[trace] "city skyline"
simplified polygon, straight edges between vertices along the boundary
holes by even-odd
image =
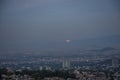
[[[120,80],[120,0],[0,0],[0,80]]]

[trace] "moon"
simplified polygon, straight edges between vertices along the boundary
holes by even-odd
[[[69,39],[67,39],[66,42],[69,43],[72,41]]]

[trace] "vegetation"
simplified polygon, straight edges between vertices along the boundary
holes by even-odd
[[[69,77],[70,78],[75,78],[75,75],[66,70],[57,70],[53,71],[49,70],[28,70],[18,71],[14,71],[14,73],[10,72],[8,73],[6,69],[0,69],[1,74],[5,74],[9,76],[10,74],[21,75],[27,75],[31,76],[36,79],[38,79],[36,78],[42,79],[46,77],[60,77],[66,79]]]

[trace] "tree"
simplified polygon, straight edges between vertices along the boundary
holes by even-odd
[[[0,80],[2,80],[2,74],[0,72]]]

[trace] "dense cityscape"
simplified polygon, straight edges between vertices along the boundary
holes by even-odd
[[[0,0],[0,80],[120,80],[120,0]]]
[[[17,55],[13,54],[5,56],[4,54],[0,56],[0,65],[1,79],[4,80],[119,80],[120,78],[120,55],[118,54],[119,50],[118,50],[111,48],[104,48],[105,51],[104,54],[98,56],[98,54],[96,55],[91,53],[91,50],[90,50],[85,53],[86,51],[81,51],[85,54],[71,55],[62,56],[64,55],[55,56],[51,55],[52,56],[44,55],[45,56],[37,54],[36,55],[30,54],[31,51],[27,51],[25,55],[25,53],[20,55]],[[114,54],[110,54],[112,51]],[[109,52],[109,56],[107,53]],[[114,53],[116,53],[117,51],[117,54]],[[29,54],[27,53],[29,52]],[[90,56],[91,55],[93,56]]]

